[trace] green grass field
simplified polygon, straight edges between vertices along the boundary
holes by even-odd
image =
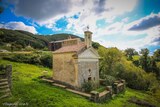
[[[104,103],[99,104],[91,102],[87,99],[78,95],[72,93],[60,88],[53,86],[38,79],[38,77],[42,75],[42,73],[44,70],[48,71],[51,77],[52,73],[51,69],[46,68],[29,64],[20,63],[7,61],[5,60],[0,60],[0,64],[12,64],[13,68],[12,78],[13,80],[12,96],[11,98],[7,98],[0,101],[0,107],[4,107],[8,106],[4,104],[12,104],[16,102],[19,103],[19,107],[26,107],[24,106],[31,107],[129,107],[139,107],[138,105],[130,103],[127,101],[129,98],[134,96],[140,99],[143,99],[150,102],[158,107],[159,103],[151,96],[143,92],[138,91],[127,88],[125,93],[120,94],[112,99]]]

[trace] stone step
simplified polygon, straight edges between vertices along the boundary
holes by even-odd
[[[7,93],[1,96],[0,95],[0,99],[1,99],[11,96],[11,93]]]
[[[66,86],[60,84],[54,83],[51,85],[57,86],[62,88],[66,88]]]
[[[3,85],[5,86],[0,86],[0,91],[2,89],[9,88],[9,85]]]
[[[0,86],[8,85],[8,82],[2,82],[1,81]]]
[[[10,92],[10,91],[9,87],[8,89],[2,90],[0,90],[0,93],[5,93]]]
[[[0,83],[3,82],[7,82],[9,80],[5,79],[0,79]]]
[[[42,79],[42,80],[50,83],[54,83],[54,81],[52,80],[47,79],[43,78]]]
[[[106,94],[110,92],[106,90],[102,92],[99,94],[99,97],[101,97],[105,95],[108,95]]]

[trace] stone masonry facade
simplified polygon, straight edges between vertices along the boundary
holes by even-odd
[[[79,70],[78,75],[79,75],[78,78],[78,83],[80,84],[80,88],[81,86],[84,82],[87,82],[92,81],[95,85],[97,88],[99,85],[99,62],[97,61],[81,61],[83,62],[79,62],[78,65],[78,72]]]

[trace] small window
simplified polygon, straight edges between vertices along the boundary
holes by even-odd
[[[88,81],[91,81],[92,78],[90,77],[88,77]]]
[[[87,70],[90,72],[91,72],[91,69]]]

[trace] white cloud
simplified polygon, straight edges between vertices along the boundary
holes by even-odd
[[[122,29],[123,29],[124,23],[122,22],[118,22],[111,24],[111,25],[104,28],[98,28],[96,31],[96,35],[99,37],[106,35],[111,35],[121,33]]]
[[[140,35],[138,36],[145,35],[147,36],[143,38],[142,38],[139,40],[137,40],[133,41],[134,44],[138,46],[136,47],[141,47],[155,45],[159,45],[160,43],[160,41],[156,41],[156,42],[153,41],[159,39],[159,30],[158,30],[160,27],[159,25],[158,27],[158,23],[157,18],[160,18],[160,13],[156,14],[151,13],[151,14],[138,20],[132,22],[126,25],[124,25],[122,30],[121,33],[125,35],[130,35],[127,37],[131,36],[135,36]],[[133,26],[135,30],[130,30],[130,28],[133,28]],[[151,24],[148,23],[152,22],[151,23]],[[140,29],[137,29],[138,28]]]
[[[34,19],[39,25],[44,25],[48,26],[52,25],[53,29],[55,26],[53,26],[57,20],[65,16],[68,18],[80,12],[80,15],[78,19],[75,20],[77,20],[76,24],[71,21],[69,21],[68,29],[71,24],[74,28],[74,32],[81,33],[82,33],[83,29],[83,27],[89,25],[91,30],[94,32],[95,32],[97,28],[96,23],[97,20],[102,19],[106,19],[106,22],[111,23],[112,23],[116,16],[121,15],[127,12],[131,12],[134,8],[136,5],[138,0],[118,0],[120,1],[114,0],[66,0],[58,1],[60,0],[47,0],[47,2],[43,0],[37,1],[39,0],[29,0],[25,1],[25,3],[20,0],[16,0],[16,2],[11,2],[15,4],[15,8],[13,9],[16,14],[19,15],[25,16],[25,17]],[[44,8],[39,8],[39,7],[43,7]]]
[[[150,46],[156,46],[160,45],[160,33],[159,35],[160,28],[160,24],[159,26],[157,25],[151,27],[147,27],[147,29],[139,30],[127,30],[130,28],[135,25],[137,25],[147,19],[156,19],[155,17],[158,17],[159,14],[153,14],[153,13],[145,17],[138,20],[132,22],[128,24],[126,24],[122,21],[123,22],[117,22],[106,27],[102,29],[102,28],[96,30],[98,35],[94,40],[100,43],[106,47],[118,47],[118,48],[123,50],[127,48],[135,48],[136,50],[140,50],[142,48],[146,48]],[[125,40],[125,42],[122,38],[122,40],[115,41],[117,40],[112,40],[112,41],[108,39],[108,40],[102,38],[105,38],[105,36],[109,36],[116,35],[114,34],[123,38],[129,38],[132,36],[137,36],[137,38],[130,40]],[[150,21],[152,20],[148,20]],[[123,37],[122,36],[123,34]],[[144,37],[141,37],[142,36]]]
[[[116,16],[124,14],[128,12],[131,12],[135,7],[138,1],[138,0],[91,0],[45,0],[28,0],[24,1],[20,0],[16,0],[14,1],[8,0],[9,2],[14,4],[15,6],[13,9],[13,10],[17,15],[22,16],[33,19],[34,20],[39,24],[48,26],[52,25],[53,29],[55,26],[55,22],[59,19],[65,16],[68,18],[80,12],[80,15],[78,19],[75,20],[79,20],[76,23],[72,22],[73,20],[68,19],[69,21],[68,29],[71,24],[74,28],[74,32],[80,33],[81,32],[82,34],[83,28],[83,27],[89,25],[91,30],[94,32],[95,32],[97,28],[96,23],[97,20],[100,19],[106,19],[106,21],[110,23],[114,20]]]
[[[139,19],[130,23],[126,24],[125,23],[127,20],[128,22],[128,17],[127,17],[121,20],[123,21],[120,22],[116,22],[106,27],[102,28],[97,28],[96,31],[97,35],[101,37],[102,36],[107,35],[111,35],[120,33],[127,36],[131,36],[144,35],[148,35],[147,37],[151,36],[152,37],[157,34],[158,30],[156,29],[158,25],[156,24],[158,23],[153,23],[152,24],[152,27],[151,24],[145,26],[143,26],[145,25],[140,23],[144,22],[149,23],[145,21],[149,21],[149,22],[152,21],[152,22],[155,20],[157,22],[157,18],[159,18],[160,17],[160,13],[156,14],[151,13],[151,14],[145,17]],[[137,25],[142,29],[144,30],[128,30],[132,27],[134,26]],[[151,20],[152,18],[153,20]],[[147,26],[147,30],[146,27]]]
[[[0,28],[3,28],[15,30],[22,30],[30,32],[36,34],[37,33],[36,29],[32,26],[25,25],[23,22],[11,22],[3,24],[2,25],[1,23]]]
[[[122,41],[113,41],[100,39],[95,41],[97,42],[104,46],[108,48],[111,47],[116,47],[121,50],[124,50],[128,48],[133,48],[137,50],[138,51],[142,48],[143,48],[144,45],[142,44],[138,44],[141,43],[141,40],[131,41],[124,41],[126,42]]]
[[[97,35],[102,35],[103,32],[103,35],[107,33],[107,34],[116,33],[116,31],[120,30],[120,27],[122,27],[122,24],[118,23],[115,24],[119,25],[118,24],[121,26],[115,28],[115,30],[110,30],[109,28],[105,29],[98,29],[98,27],[96,25],[96,21],[100,19],[105,19],[107,23],[112,23],[113,21],[117,16],[133,10],[137,3],[137,0],[131,0],[133,1],[127,0],[118,0],[120,1],[114,0],[108,0],[102,5],[98,7],[98,6],[96,5],[102,1],[100,0],[96,0],[92,1],[90,0],[86,0],[84,5],[80,5],[82,6],[77,8],[74,10],[79,10],[80,14],[81,13],[78,19],[76,19],[68,18],[68,21],[69,25],[67,27],[68,29],[72,27],[73,29],[74,27],[74,32],[78,32],[76,33],[81,34],[83,33],[83,28],[87,26],[88,25],[90,26],[90,30],[94,32]],[[127,20],[126,18],[125,21]],[[96,2],[97,4],[95,4]]]
[[[125,17],[127,18],[122,19],[122,22],[128,22],[129,18],[130,17]]]

